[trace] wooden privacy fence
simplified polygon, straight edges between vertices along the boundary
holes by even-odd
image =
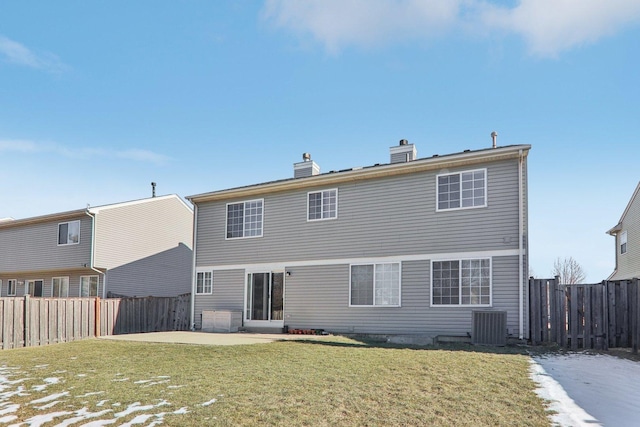
[[[559,283],[559,277],[552,279],[530,279],[530,335],[532,344],[554,343],[573,350],[582,349],[597,349],[606,350],[612,347],[630,347],[637,354],[640,337],[640,296],[638,279],[619,281],[605,281],[595,284],[564,285]]]
[[[104,335],[111,335],[144,332],[180,330],[188,330],[190,319],[190,293],[176,297],[158,297],[103,299],[97,298],[37,298],[28,296],[0,298],[0,346],[4,349],[44,345],[72,341]]]

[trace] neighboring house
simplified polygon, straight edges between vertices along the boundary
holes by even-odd
[[[615,270],[607,280],[622,280],[634,278],[640,278],[640,184],[639,182],[634,192],[617,225],[606,232],[615,237]]]
[[[243,327],[253,330],[280,328],[320,329],[340,333],[446,335],[466,335],[472,331],[472,310],[506,310],[508,334],[519,338],[528,335],[527,292],[527,171],[526,160],[531,145],[517,145],[416,159],[416,147],[403,140],[390,150],[391,163],[320,174],[318,165],[305,153],[303,162],[294,164],[294,178],[189,196],[195,208],[193,319],[196,328],[202,327],[202,312],[208,310],[242,312]]]
[[[0,280],[2,296],[22,296],[26,294],[45,297],[107,296],[113,294],[128,296],[174,296],[191,291],[193,210],[177,195],[170,195],[23,219],[0,222]]]

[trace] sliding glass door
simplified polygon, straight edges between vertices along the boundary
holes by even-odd
[[[273,326],[279,326],[283,325],[284,273],[280,272],[257,272],[247,274],[245,321],[256,325]]]

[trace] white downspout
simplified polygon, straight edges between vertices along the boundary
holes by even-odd
[[[196,262],[197,232],[198,210],[198,206],[194,202],[194,213],[193,228],[192,251],[192,281],[191,304],[191,330],[195,330],[195,305],[196,283]]]
[[[94,265],[95,241],[96,241],[95,232],[96,228],[95,226],[96,218],[88,209],[84,212],[92,219],[92,232],[91,241],[90,262],[90,266],[91,270],[95,271],[103,276],[103,286],[102,299],[106,298],[106,271],[104,272],[95,268]]]
[[[518,187],[519,185],[519,267],[519,339],[524,340],[524,310],[523,306],[524,302],[524,275],[523,271],[524,267],[524,259],[523,261],[524,253],[523,245],[524,233],[524,223],[523,212],[524,206],[523,199],[524,195],[523,188],[523,157],[522,150],[519,150]]]

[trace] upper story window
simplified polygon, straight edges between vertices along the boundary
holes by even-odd
[[[627,251],[627,231],[625,230],[626,231],[622,231],[620,235],[620,254],[625,254]]]
[[[468,208],[483,207],[487,206],[487,200],[486,169],[467,171],[458,173],[446,174],[437,176],[437,211],[444,210]]]
[[[198,272],[196,278],[196,294],[212,294],[212,271],[206,272]]]
[[[315,220],[332,219],[337,218],[337,189],[332,189],[330,190],[326,190],[308,193],[308,220],[311,221]]]
[[[61,223],[58,224],[58,245],[67,245],[78,244],[80,239],[80,220]]]
[[[484,259],[472,259],[437,261],[432,261],[432,276],[431,297],[432,305],[447,305],[452,306],[467,305],[478,305],[487,306],[491,305],[491,263],[489,258]]]
[[[253,237],[261,237],[263,225],[263,200],[253,200],[244,202],[227,204],[226,239]]]
[[[352,265],[350,277],[350,306],[400,306],[400,263],[385,263],[383,264],[374,264]]]

